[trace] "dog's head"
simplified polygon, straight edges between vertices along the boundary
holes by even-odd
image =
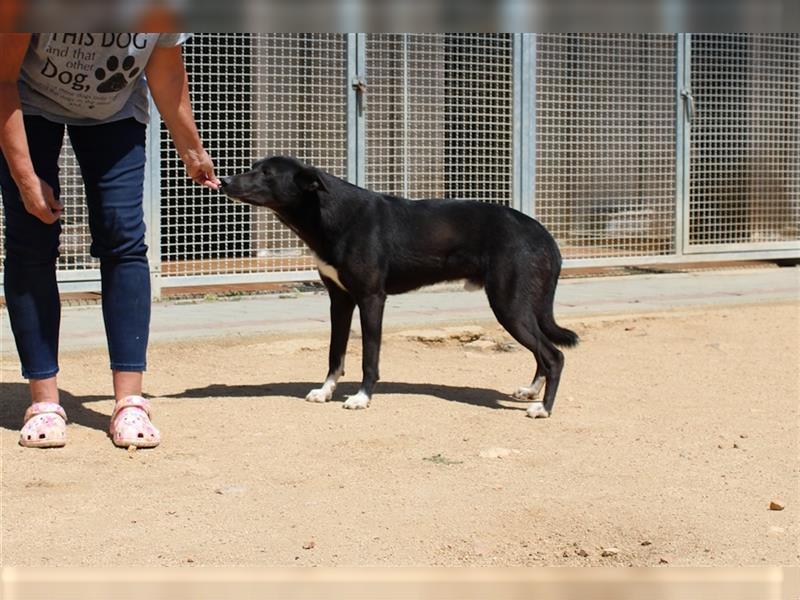
[[[220,179],[222,191],[230,197],[257,206],[263,206],[276,210],[300,203],[321,191],[329,191],[323,180],[322,172],[314,167],[305,164],[294,158],[282,156],[276,156],[263,159],[255,163],[250,170],[240,174]]]

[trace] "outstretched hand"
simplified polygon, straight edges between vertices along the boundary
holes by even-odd
[[[213,162],[205,150],[196,150],[190,149],[180,156],[183,161],[188,175],[192,180],[199,184],[214,190],[219,189],[220,182],[215,175]]]

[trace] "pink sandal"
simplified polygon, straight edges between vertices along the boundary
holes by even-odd
[[[24,424],[21,430],[19,444],[25,447],[41,448],[62,447],[66,444],[66,414],[64,410],[57,402],[39,402],[31,405],[26,411],[24,418]]]
[[[140,396],[126,396],[116,403],[111,418],[109,433],[114,444],[119,447],[153,448],[160,443],[160,432],[155,428],[150,420],[151,409],[149,401]]]

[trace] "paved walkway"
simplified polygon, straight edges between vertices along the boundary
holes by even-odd
[[[764,267],[682,273],[565,279],[559,283],[556,301],[556,317],[578,317],[607,314],[652,312],[707,305],[730,305],[792,300],[800,297],[800,267]],[[270,332],[315,332],[328,330],[328,299],[325,293],[311,293],[288,297],[270,295],[212,301],[155,303],[153,307],[151,337],[152,342],[210,337],[245,336]],[[446,322],[492,320],[493,316],[483,292],[466,292],[451,285],[388,298],[385,321],[386,326],[420,326]],[[106,346],[100,306],[65,307],[62,314],[61,346],[63,350]],[[16,357],[6,311],[0,312],[0,353]]]

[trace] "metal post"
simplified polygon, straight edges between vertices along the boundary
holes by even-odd
[[[409,63],[408,40],[408,33],[402,34],[403,46],[403,149],[402,153],[403,161],[403,173],[402,196],[409,197],[410,188],[409,183],[409,153],[408,148],[410,131],[409,126],[410,117],[409,116],[410,105],[409,94]]]
[[[358,87],[366,84],[366,33],[348,33],[346,37],[347,63],[347,178],[350,182],[363,187],[366,180],[365,107],[365,87]]]
[[[513,96],[512,115],[512,192],[511,205],[514,209],[522,211],[522,142],[521,138],[522,128],[522,97],[523,93],[522,78],[522,40],[523,34],[515,32],[512,36],[512,81],[513,85],[512,92]]]
[[[513,35],[513,151],[514,155],[512,179],[512,206],[527,215],[534,216],[535,210],[535,176],[536,80],[536,34],[525,33]]]
[[[676,195],[675,228],[675,256],[683,256],[689,242],[690,166],[691,124],[688,118],[685,103],[684,90],[689,90],[691,85],[690,70],[690,58],[691,34],[683,34],[676,35]]]
[[[146,145],[146,160],[144,184],[143,206],[146,229],[146,242],[148,246],[148,256],[151,284],[151,295],[153,299],[161,299],[161,189],[160,166],[160,130],[161,118],[151,98],[150,105],[150,120],[147,128]]]
[[[522,80],[524,93],[523,98],[523,118],[524,128],[522,134],[523,145],[522,150],[523,165],[528,169],[526,174],[523,170],[524,175],[522,191],[522,202],[523,212],[534,217],[536,213],[535,195],[536,183],[536,95],[537,88],[536,79],[536,33],[525,33],[523,37],[523,76]]]

